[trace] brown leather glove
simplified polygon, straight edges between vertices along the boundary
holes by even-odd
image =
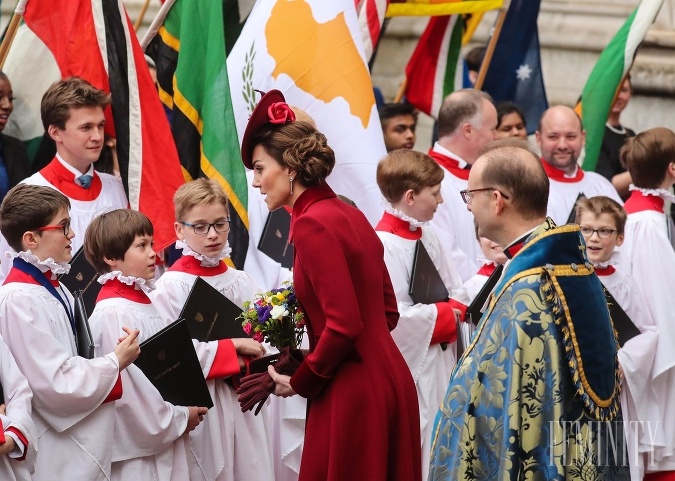
[[[240,386],[236,391],[242,412],[246,412],[256,407],[255,416],[259,413],[266,399],[274,392],[276,385],[267,371],[262,373],[250,374],[242,378]],[[279,359],[273,365],[276,371],[280,374],[292,376],[299,366],[303,359],[302,351],[285,348],[280,352]]]

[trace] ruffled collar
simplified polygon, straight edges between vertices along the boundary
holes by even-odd
[[[19,258],[37,267],[41,272],[46,273],[47,271],[51,271],[51,279],[56,280],[59,275],[66,274],[70,271],[71,265],[68,263],[63,263],[57,262],[52,258],[50,257],[45,260],[40,260],[36,255],[32,254],[31,250],[17,252],[12,250],[6,252],[6,256],[11,259]]]
[[[112,271],[98,277],[97,281],[101,284],[104,284],[109,281],[115,279],[129,286],[134,286],[136,290],[141,290],[147,294],[155,289],[154,281],[132,276],[124,276],[121,271]]]
[[[408,223],[411,231],[416,230],[421,227],[429,226],[429,221],[420,221],[414,218],[407,215],[403,212],[398,209],[394,208],[385,198],[381,198],[381,203],[384,208],[386,212]]]
[[[648,189],[635,186],[634,184],[629,184],[629,191],[636,191],[641,193],[646,196],[654,196],[670,202],[675,204],[675,195],[668,190],[659,188],[660,189]]]
[[[215,267],[219,265],[222,259],[230,256],[232,250],[229,245],[229,241],[226,241],[226,243],[219,255],[215,257],[210,257],[192,250],[188,244],[181,240],[177,240],[175,244],[177,249],[178,248],[182,249],[182,254],[185,256],[189,256],[193,257],[199,261],[202,267]]]
[[[619,264],[620,260],[620,253],[618,250],[614,250],[610,255],[610,256],[606,261],[598,262],[593,262],[594,268],[599,269],[605,269],[611,266],[615,266]]]

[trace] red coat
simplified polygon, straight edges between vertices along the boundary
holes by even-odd
[[[382,244],[363,214],[340,200],[326,184],[318,187],[309,187],[297,200],[293,209],[291,236],[295,247],[294,283],[297,296],[307,316],[310,352],[290,381],[296,393],[310,400],[306,428],[304,449],[300,470],[300,481],[386,481],[421,481],[421,448],[418,401],[412,376],[390,333],[398,321],[397,303],[384,261]]]

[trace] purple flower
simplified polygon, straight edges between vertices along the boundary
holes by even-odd
[[[273,306],[271,305],[266,305],[263,310],[259,311],[258,310],[259,317],[259,321],[262,325],[263,324],[270,318],[270,314]]]

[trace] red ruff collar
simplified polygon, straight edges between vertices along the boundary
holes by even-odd
[[[604,268],[597,268],[597,267],[594,269],[596,274],[600,277],[604,276],[608,276],[616,272],[616,269],[612,266],[610,265]]]
[[[202,277],[208,277],[217,275],[227,272],[228,267],[222,259],[217,266],[211,267],[206,267],[201,265],[200,261],[193,257],[188,255],[184,255],[175,262],[168,271],[182,272]]]
[[[105,299],[116,298],[122,298],[142,304],[150,304],[151,302],[149,298],[145,292],[139,289],[136,289],[135,285],[128,285],[123,283],[117,279],[111,279],[103,285],[97,297],[97,303]]]
[[[542,164],[547,175],[549,179],[565,183],[574,183],[578,182],[582,180],[584,176],[584,171],[579,167],[577,167],[577,171],[575,177],[565,177],[565,172],[550,165],[549,163],[542,159]]]
[[[660,213],[664,213],[664,199],[657,196],[646,195],[639,191],[632,191],[631,195],[625,203],[624,207],[627,213],[630,214],[645,211],[655,211]]]
[[[7,283],[17,282],[36,285],[42,285],[29,274],[22,271],[13,267],[10,270],[10,271],[3,284],[9,284]],[[58,288],[60,285],[58,279],[51,279],[51,277],[45,273],[45,277],[49,280],[54,287]]]
[[[417,240],[421,238],[422,234],[422,229],[418,227],[416,230],[410,230],[410,226],[409,222],[403,220],[385,211],[382,218],[377,225],[375,229],[376,231],[387,232],[409,240]]]
[[[470,167],[464,168],[459,167],[459,161],[438,152],[435,152],[432,147],[429,151],[428,155],[437,162],[440,166],[444,168],[450,173],[459,178],[464,180],[468,180],[469,175]]]
[[[94,171],[91,185],[88,190],[74,182],[74,174],[64,167],[55,157],[48,165],[39,171],[44,178],[58,190],[68,197],[75,200],[82,201],[92,201],[99,197],[102,189],[102,183],[98,174]]]
[[[477,274],[479,275],[483,275],[489,277],[493,274],[496,269],[497,265],[493,263],[489,264],[485,264],[478,270]]]

